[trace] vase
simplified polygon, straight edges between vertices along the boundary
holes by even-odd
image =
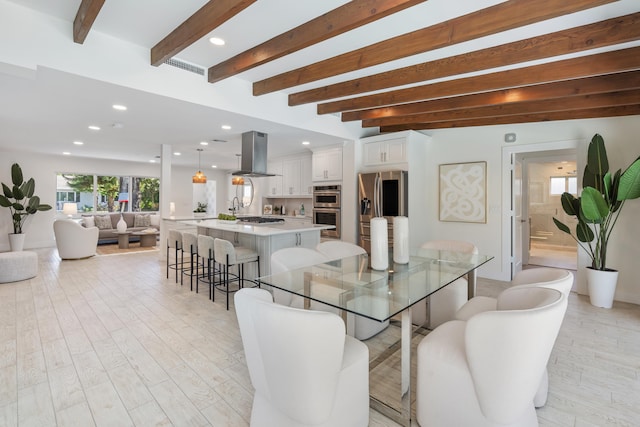
[[[9,236],[8,234],[9,238],[10,250],[13,252],[18,252],[23,251],[25,238],[26,235],[22,233],[14,234],[16,233],[10,233]]]
[[[127,228],[127,225],[122,215],[121,215],[120,219],[117,224],[116,226],[117,230],[119,233],[123,233],[126,232]]]
[[[407,264],[409,261],[409,233],[408,218],[403,216],[394,217],[393,224],[393,262],[400,264]]]
[[[606,308],[611,308],[613,303],[618,277],[618,271],[614,270],[598,270],[590,268],[586,268],[587,278],[587,282],[590,300],[591,304],[597,307]]]
[[[371,233],[371,268],[375,270],[387,270],[389,262],[388,255],[388,224],[386,218],[377,217],[371,219],[370,223]]]

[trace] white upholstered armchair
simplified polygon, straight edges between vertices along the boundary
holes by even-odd
[[[90,257],[95,255],[97,246],[99,231],[97,227],[92,227],[86,228],[72,220],[63,219],[54,221],[53,225],[56,244],[60,258],[64,260],[67,259],[78,259]]]
[[[273,303],[271,294],[264,289],[242,288],[235,294],[234,299],[246,360],[252,384],[255,389],[250,426],[289,427],[298,426],[355,427],[369,425],[369,371],[368,348],[362,343],[346,335],[342,320],[334,314],[320,311],[298,309]]]
[[[444,323],[431,332],[419,343],[417,351],[417,393],[416,408],[417,420],[421,426],[473,426],[477,427],[500,426],[526,427],[539,425],[533,401],[557,336],[567,307],[567,298],[560,292],[554,289],[530,287],[508,289],[501,293],[497,301],[497,310],[481,312],[465,321],[457,320]]]

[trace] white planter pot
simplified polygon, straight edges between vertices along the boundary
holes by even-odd
[[[7,236],[9,236],[10,250],[13,252],[18,252],[23,251],[24,245],[24,243],[26,235],[23,233],[17,234],[11,233]]]
[[[586,270],[589,295],[591,304],[597,307],[606,308],[611,308],[613,303],[618,277],[618,271],[612,270],[605,271],[588,268]]]

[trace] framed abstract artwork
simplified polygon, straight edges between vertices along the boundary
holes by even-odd
[[[459,222],[486,223],[486,161],[478,162],[447,164],[439,165],[439,221]]]

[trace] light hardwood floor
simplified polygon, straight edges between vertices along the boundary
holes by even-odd
[[[105,425],[246,426],[249,422],[252,394],[233,308],[226,312],[221,294],[215,304],[208,300],[206,288],[199,295],[165,278],[164,262],[159,259],[157,252],[95,257],[85,260],[60,262],[54,249],[38,250],[40,271],[36,278],[12,284],[0,284],[0,426],[76,426]],[[549,402],[537,412],[541,426],[640,426],[640,306],[616,303],[611,311],[591,307],[586,298],[572,293],[564,323],[549,364],[550,384]],[[478,294],[495,295],[507,284],[480,279]],[[371,410],[371,426],[395,426],[393,422]]]

